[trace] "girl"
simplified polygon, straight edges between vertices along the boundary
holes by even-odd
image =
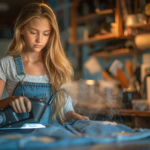
[[[31,111],[31,103],[29,99],[33,97],[41,99],[48,102],[51,96],[60,89],[65,84],[70,82],[73,76],[73,70],[71,66],[64,53],[60,40],[58,27],[55,15],[51,8],[47,5],[42,3],[30,3],[24,7],[18,17],[15,25],[14,36],[10,44],[5,56],[0,59],[0,98],[1,98],[5,85],[9,95],[10,96],[0,101],[0,110],[9,106],[11,106],[15,112],[19,114],[21,118],[25,118],[25,114]],[[50,124],[55,122],[59,122],[61,124],[67,121],[71,121],[72,119],[79,120],[89,120],[89,118],[75,113],[72,105],[71,98],[66,96],[64,92],[59,91],[56,97],[51,105],[51,107],[47,107],[43,116],[40,123],[45,124]]]

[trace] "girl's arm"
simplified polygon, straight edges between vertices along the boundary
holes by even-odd
[[[65,114],[67,121],[68,122],[72,120],[72,119],[77,120],[89,120],[89,117],[80,115],[81,114],[78,114],[73,111],[69,111]]]
[[[71,121],[72,119],[77,120],[88,120],[90,119],[86,116],[83,116],[74,112],[74,109],[72,104],[72,100],[70,96],[67,96],[66,98],[66,102],[64,107],[66,119],[67,122]]]
[[[0,110],[4,108],[8,107],[8,104],[6,99],[1,100],[2,95],[4,90],[5,84],[5,83],[1,78],[0,80]]]
[[[0,100],[1,98],[4,90],[5,84],[5,83],[1,78],[0,81]]]
[[[30,112],[31,110],[31,103],[29,99],[25,97],[21,96],[17,97],[19,96],[11,96],[6,98],[2,100],[1,99],[4,89],[5,85],[5,83],[1,78],[0,80],[0,110],[6,108],[6,107],[11,106],[16,113],[20,113],[28,111]]]

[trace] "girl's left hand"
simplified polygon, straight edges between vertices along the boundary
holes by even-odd
[[[75,113],[74,112],[73,117],[72,119],[77,120],[90,120],[89,117],[85,116]]]
[[[72,111],[70,111],[66,113],[66,115],[67,121],[71,121],[72,119],[77,120],[90,120],[89,117],[85,116],[83,116]]]

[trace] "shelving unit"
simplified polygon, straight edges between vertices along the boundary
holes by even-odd
[[[96,42],[105,41],[113,39],[132,39],[135,37],[131,36],[124,36],[123,32],[123,28],[121,15],[120,8],[120,4],[119,0],[116,0],[116,5],[115,9],[108,9],[100,11],[97,13],[93,13],[85,16],[79,17],[77,17],[77,5],[81,0],[74,0],[72,3],[72,18],[75,18],[71,20],[72,28],[72,39],[69,41],[73,44],[81,45],[82,44],[87,44]],[[76,32],[77,28],[77,25],[80,23],[85,23],[90,21],[94,21],[98,19],[100,16],[109,14],[113,14],[114,12],[115,17],[116,33],[114,34],[110,33],[110,34],[101,35],[97,35],[93,37],[88,38],[80,40],[77,40]]]

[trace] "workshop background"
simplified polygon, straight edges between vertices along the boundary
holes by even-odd
[[[150,99],[149,89],[150,82],[149,78],[150,74],[150,41],[149,43],[150,35],[150,5],[149,0],[82,0],[13,0],[15,1],[7,0],[0,0],[0,57],[4,54],[8,47],[9,43],[13,36],[13,28],[16,18],[23,6],[31,2],[43,2],[49,5],[54,11],[58,22],[61,40],[64,50],[74,69],[74,80],[71,85],[70,91],[69,91],[72,97],[75,111],[81,114],[89,116],[91,120],[106,120],[115,121],[133,127],[150,127],[149,117],[150,115],[149,107]],[[2,99],[8,96],[6,89],[5,88]]]

